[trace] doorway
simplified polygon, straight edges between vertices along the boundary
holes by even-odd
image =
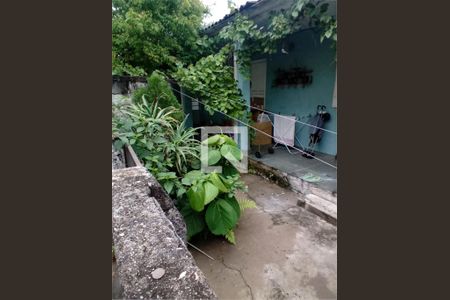
[[[266,77],[267,63],[265,59],[258,60],[252,61],[251,66],[250,92],[250,105],[259,109],[265,109],[265,104],[266,82]],[[252,118],[255,122],[257,120],[257,116],[262,112],[253,108],[251,110],[252,114]]]

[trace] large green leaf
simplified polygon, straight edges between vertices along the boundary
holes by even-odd
[[[239,220],[241,212],[241,211],[239,203],[236,199],[235,197],[227,197],[223,199],[232,206],[236,213]]]
[[[228,161],[233,162],[241,160],[242,156],[240,149],[235,146],[230,145],[228,144],[224,144],[220,149],[220,153],[221,153],[223,157],[225,157]]]
[[[223,135],[224,142],[229,145],[231,145],[237,147],[237,145],[234,139],[233,139],[226,135]]]
[[[236,142],[230,137],[224,134],[222,134],[221,133],[220,138],[218,142],[218,145],[229,144],[227,145],[237,146]]]
[[[166,181],[164,184],[164,188],[168,194],[170,194],[174,186],[174,182],[172,181]]]
[[[190,206],[189,205],[185,205],[181,211],[180,211],[183,216],[187,229],[187,238],[188,240],[193,236],[201,232],[205,227],[204,216],[201,214],[192,210]]]
[[[201,167],[200,162],[200,160],[196,158],[192,158],[194,159],[191,159],[190,163],[190,167],[193,169],[199,169]]]
[[[186,193],[189,200],[190,205],[192,209],[199,212],[203,210],[204,209],[205,201],[205,191],[203,185],[194,185]]]
[[[217,163],[221,158],[222,157],[220,151],[218,150],[210,150],[208,153],[208,165],[211,166]]]
[[[216,135],[212,136],[204,140],[202,143],[208,145],[215,145],[220,139],[220,135]]]
[[[217,145],[219,146],[225,143],[226,139],[225,141],[224,135],[220,135],[219,141],[218,141]]]
[[[202,178],[203,173],[201,171],[197,170],[193,170],[185,174],[185,175],[182,180],[182,184],[187,185],[192,185],[192,183],[196,180],[198,180],[201,176]]]
[[[209,229],[213,234],[218,235],[225,235],[236,225],[238,218],[237,214],[234,208],[226,201],[222,199],[218,199],[218,200],[211,203],[208,207],[206,211],[205,217],[206,223]]]
[[[184,177],[192,180],[195,179],[196,179],[202,175],[203,173],[201,171],[197,170],[192,170],[194,171],[191,171],[187,173],[186,173]]]
[[[208,152],[208,156],[202,156],[201,159],[202,163],[206,164],[209,166],[211,166],[217,163],[221,158],[222,157],[220,151],[218,150],[209,150]]]
[[[210,181],[218,188],[220,192],[228,192],[228,189],[224,184],[221,178],[219,177],[221,176],[216,173],[211,173],[209,177]]]
[[[208,181],[204,183],[205,197],[204,201],[204,205],[206,205],[216,198],[219,193],[219,189],[212,183]]]
[[[222,172],[223,176],[232,176],[238,174],[239,174],[238,170],[233,166],[230,164],[226,164],[226,165],[222,167]]]
[[[183,194],[187,193],[186,192],[186,189],[185,188],[181,186],[182,187],[178,187],[177,194],[177,198],[181,198]]]

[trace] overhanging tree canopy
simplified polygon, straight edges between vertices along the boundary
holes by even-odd
[[[196,43],[198,39],[202,20],[207,10],[200,0],[112,0],[112,40],[113,74],[124,75],[138,75],[151,74],[155,69],[168,70],[175,66],[177,60],[186,63],[197,61],[200,46]]]

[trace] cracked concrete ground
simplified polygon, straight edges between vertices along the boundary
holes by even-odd
[[[220,299],[337,299],[337,228],[321,219],[317,216],[296,205],[299,195],[269,182],[258,176],[246,174],[242,178],[248,186],[248,193],[239,196],[255,200],[258,205],[258,209],[249,209],[244,212],[235,231],[236,245],[229,244],[221,237],[206,240],[198,239],[191,242],[216,260],[211,259],[191,248],[194,257],[199,267],[204,273],[212,287]]]

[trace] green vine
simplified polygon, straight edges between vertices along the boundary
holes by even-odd
[[[336,47],[337,39],[337,22],[335,18],[327,14],[329,4],[323,1],[314,3],[309,0],[296,0],[289,10],[280,12],[272,17],[267,30],[259,26],[245,16],[238,14],[235,18],[232,23],[224,27],[219,33],[219,39],[235,45],[235,52],[237,55],[237,61],[244,76],[249,77],[250,73],[250,66],[253,55],[259,53],[272,54],[276,52],[278,42],[287,36],[298,31],[303,28],[305,19],[309,20],[308,27],[317,28],[320,32],[320,41],[322,42],[326,39],[331,40],[333,49]]]
[[[236,82],[233,76],[233,67],[227,64],[231,51],[230,47],[223,47],[219,53],[207,56],[201,59],[195,64],[185,68],[179,63],[178,70],[172,75],[190,94],[199,97],[201,102],[205,104],[205,109],[212,115],[215,109],[233,117],[240,119],[246,115],[246,106]]]

